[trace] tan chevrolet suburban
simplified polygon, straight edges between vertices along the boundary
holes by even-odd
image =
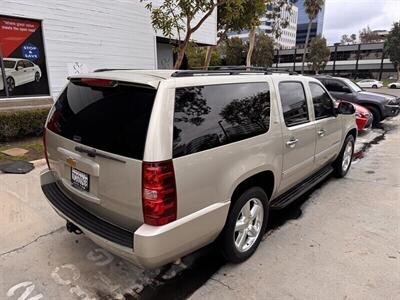
[[[215,241],[228,261],[241,262],[250,257],[259,245],[267,224],[269,210],[283,208],[332,173],[338,177],[344,177],[350,168],[357,133],[353,105],[343,102],[337,106],[323,85],[314,78],[258,70],[232,69],[212,71],[134,70],[100,70],[91,74],[72,77],[50,111],[46,124],[44,140],[48,167],[41,175],[42,190],[55,211],[66,220],[69,231],[86,235],[101,246],[145,268],[154,268],[176,260],[206,245]]]

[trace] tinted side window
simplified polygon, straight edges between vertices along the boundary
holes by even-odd
[[[17,70],[18,68],[19,67],[20,67],[24,68],[24,64],[23,61],[18,61],[17,66]]]
[[[314,110],[316,119],[320,119],[322,118],[334,116],[333,109],[333,102],[329,95],[326,92],[319,84],[315,83],[311,83],[309,84],[313,100]]]
[[[339,92],[343,92],[343,88],[345,85],[339,81],[335,80],[326,80],[326,82],[325,87],[326,87],[328,91]]]
[[[279,89],[285,122],[288,127],[308,122],[309,120],[308,110],[306,98],[304,90],[302,83],[298,82],[280,82],[279,85]]]
[[[28,61],[24,61],[24,64],[25,68],[33,67],[34,66],[32,62]]]
[[[270,118],[270,93],[268,83],[244,83],[242,84],[232,84],[200,86],[181,88],[176,89],[175,104],[174,129],[173,150],[173,157],[178,157],[202,151],[255,136],[267,132],[269,128]]]

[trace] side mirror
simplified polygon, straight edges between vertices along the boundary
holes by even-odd
[[[347,93],[351,93],[351,91],[349,87],[345,86],[343,86],[342,89],[343,92]]]
[[[347,115],[351,115],[355,113],[355,109],[353,105],[354,104],[352,104],[348,102],[340,102],[337,109],[338,114]]]
[[[22,66],[18,66],[17,69],[17,71],[19,71],[23,69],[23,67]]]

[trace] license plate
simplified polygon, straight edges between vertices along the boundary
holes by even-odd
[[[89,175],[76,169],[72,168],[71,169],[71,180],[72,186],[85,191],[89,191],[89,182],[90,178]]]

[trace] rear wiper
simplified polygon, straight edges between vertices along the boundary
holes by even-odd
[[[89,157],[95,157],[97,156],[112,160],[117,161],[122,163],[126,163],[126,161],[119,159],[109,155],[100,153],[95,150],[97,149],[90,149],[79,146],[75,146],[75,150],[82,153],[86,153]]]

